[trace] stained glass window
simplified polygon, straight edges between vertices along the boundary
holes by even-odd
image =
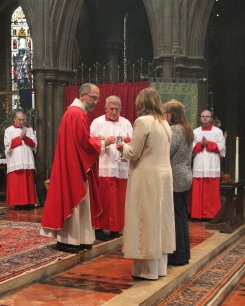
[[[21,89],[31,89],[33,86],[33,77],[31,72],[32,66],[32,40],[29,27],[27,23],[26,18],[20,6],[12,13],[11,26],[11,42],[12,76],[12,90],[15,91]]]

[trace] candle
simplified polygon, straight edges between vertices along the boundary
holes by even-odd
[[[35,106],[35,93],[33,89],[32,94],[32,107],[34,110]]]
[[[239,180],[239,137],[236,137],[236,144],[235,159],[235,182],[238,182]]]

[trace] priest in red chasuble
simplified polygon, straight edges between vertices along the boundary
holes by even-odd
[[[86,247],[91,247],[95,239],[93,227],[96,218],[101,212],[101,208],[99,196],[97,188],[98,178],[97,173],[98,159],[101,148],[101,142],[99,138],[91,137],[87,113],[93,111],[99,99],[99,89],[96,85],[89,83],[84,83],[79,90],[79,99],[76,98],[68,108],[63,117],[59,129],[55,153],[47,196],[45,201],[40,234],[43,235],[57,238],[57,249],[65,251],[75,253]]]
[[[222,130],[212,125],[212,113],[208,110],[204,110],[201,114],[201,126],[194,130],[193,155],[194,155],[193,162],[193,177],[190,208],[191,217],[196,219],[211,219],[217,214],[220,209],[220,158],[225,156],[225,139]]]
[[[7,194],[6,201],[7,205],[16,209],[29,209],[33,208],[36,201],[35,181],[34,177],[35,165],[33,153],[37,148],[37,140],[32,128],[26,126],[26,115],[21,111],[16,111],[13,125],[9,127],[5,130],[4,138],[5,152],[7,163]]]

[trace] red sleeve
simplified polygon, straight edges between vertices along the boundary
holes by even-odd
[[[130,143],[131,139],[130,137],[124,137],[124,142],[126,143]]]
[[[195,154],[202,152],[204,149],[204,148],[201,143],[202,142],[197,142],[194,148],[193,149],[192,153]]]
[[[32,148],[36,147],[35,146],[35,143],[34,142],[31,138],[27,137],[26,137],[22,140],[24,140],[25,144],[31,147]]]
[[[14,138],[13,138],[11,142],[11,147],[12,149],[18,146],[22,145],[22,141],[20,137],[19,136]]]
[[[221,152],[219,150],[217,144],[217,143],[210,141],[208,141],[208,146],[207,144],[206,149],[208,152],[217,153],[217,154]]]
[[[98,154],[100,153],[101,149],[102,146],[101,141],[98,137],[89,137],[89,143],[95,150]]]

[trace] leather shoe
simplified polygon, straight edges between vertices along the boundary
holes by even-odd
[[[79,245],[74,245],[62,243],[58,241],[57,240],[56,249],[64,252],[73,253],[77,253],[81,250],[80,245],[78,246]]]
[[[189,264],[189,260],[182,262],[178,263],[170,262],[168,262],[168,265],[175,266],[182,266],[188,264]]]
[[[110,234],[110,238],[113,239],[118,238],[122,235],[118,232],[111,231]]]
[[[23,208],[26,210],[32,210],[36,207],[33,205],[27,205]]]
[[[95,233],[96,240],[106,241],[110,240],[110,237],[105,234],[103,230],[97,229],[96,228]]]

